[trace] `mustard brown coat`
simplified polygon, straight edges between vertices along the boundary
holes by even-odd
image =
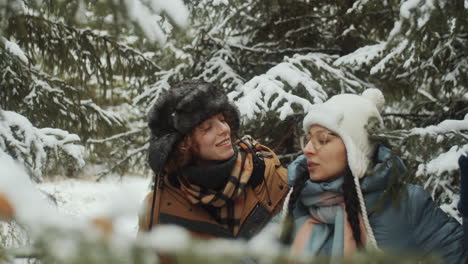
[[[244,208],[241,215],[241,226],[238,232],[234,234],[228,229],[221,224],[217,222],[203,206],[190,203],[185,197],[180,188],[162,181],[162,187],[158,189],[159,195],[156,195],[155,208],[153,218],[158,220],[152,225],[165,224],[174,224],[185,228],[191,232],[195,238],[199,238],[203,239],[210,238],[250,238],[261,230],[282,208],[283,201],[288,192],[287,177],[287,170],[281,164],[275,153],[265,146],[269,153],[264,153],[260,156],[265,165],[262,179],[251,179],[245,189],[245,201]],[[145,198],[143,213],[140,217],[139,222],[139,231],[148,231],[151,211],[151,205],[153,197],[153,192],[150,192]],[[263,166],[254,166],[254,174],[256,170],[263,170]]]

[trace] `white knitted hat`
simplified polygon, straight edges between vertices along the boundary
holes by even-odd
[[[360,179],[364,176],[370,161],[375,146],[369,142],[366,125],[367,126],[371,117],[375,117],[381,126],[383,125],[382,119],[379,113],[385,102],[384,97],[380,90],[374,88],[368,89],[361,95],[351,94],[341,94],[332,97],[324,103],[313,105],[306,116],[303,121],[303,130],[307,133],[312,125],[316,124],[327,128],[333,131],[341,137],[346,147],[349,167],[354,176]]]
[[[316,124],[327,128],[333,131],[340,136],[344,143],[347,151],[348,164],[353,175],[365,227],[367,231],[367,245],[378,250],[378,246],[367,216],[367,212],[360,186],[359,180],[366,175],[366,171],[370,163],[375,147],[376,146],[369,141],[367,127],[371,118],[375,118],[379,125],[383,127],[383,123],[380,112],[385,102],[384,96],[379,89],[367,89],[362,95],[350,94],[342,94],[334,96],[324,103],[313,105],[304,119],[303,124],[304,131],[307,133],[312,125]]]

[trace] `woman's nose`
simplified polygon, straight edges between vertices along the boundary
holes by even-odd
[[[311,141],[308,141],[306,145],[303,150],[303,153],[306,155],[316,154],[316,149],[314,145],[313,145]]]
[[[230,128],[228,124],[229,123],[219,121],[217,122],[218,130],[218,134],[222,135],[223,134],[230,133]]]

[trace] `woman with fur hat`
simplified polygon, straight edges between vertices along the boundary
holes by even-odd
[[[380,110],[384,103],[384,97],[378,89],[368,89],[362,95],[344,94],[334,96],[324,103],[314,105],[304,119],[303,124],[308,140],[303,150],[304,154],[297,158],[288,168],[288,181],[292,188],[287,205],[287,213],[294,220],[291,229],[283,239],[292,244],[292,250],[296,252],[306,251],[314,255],[347,257],[361,247],[387,251],[391,253],[412,253],[438,256],[443,259],[443,263],[465,263],[468,257],[463,246],[463,230],[458,222],[444,213],[431,198],[427,191],[420,187],[407,184],[396,184],[406,170],[401,160],[386,147],[369,140],[368,130],[372,125],[383,126]]]
[[[184,227],[198,237],[249,238],[255,234],[281,209],[283,200],[287,193],[287,170],[282,167],[278,158],[268,147],[262,145],[249,136],[236,139],[236,133],[239,128],[239,116],[237,108],[230,103],[225,93],[218,87],[202,81],[185,81],[176,85],[160,96],[149,113],[149,125],[152,135],[149,151],[149,163],[155,174],[154,190],[146,196],[144,213],[140,218],[139,229],[146,231],[159,224],[174,224]]]

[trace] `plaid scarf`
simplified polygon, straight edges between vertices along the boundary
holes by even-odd
[[[293,251],[298,252],[305,250],[316,256],[330,237],[332,238],[331,256],[347,256],[354,252],[357,248],[348,219],[341,188],[343,181],[342,177],[334,181],[327,183],[319,183],[308,180],[300,195],[299,202],[304,210],[296,210],[298,216],[295,220],[295,237],[292,247]],[[363,224],[362,214],[358,215],[361,232],[361,240],[366,243],[367,232]]]
[[[243,151],[239,151],[236,161],[232,169],[225,186],[219,190],[207,189],[189,182],[186,177],[179,177],[178,179],[181,185],[181,189],[185,196],[192,204],[201,205],[207,205],[215,207],[211,213],[216,220],[231,231],[235,236],[239,231],[241,218],[241,214],[245,204],[245,189],[251,177],[254,168],[253,163],[253,157],[250,148],[254,150],[261,145],[250,136],[245,136],[240,140],[236,140],[236,145]]]

